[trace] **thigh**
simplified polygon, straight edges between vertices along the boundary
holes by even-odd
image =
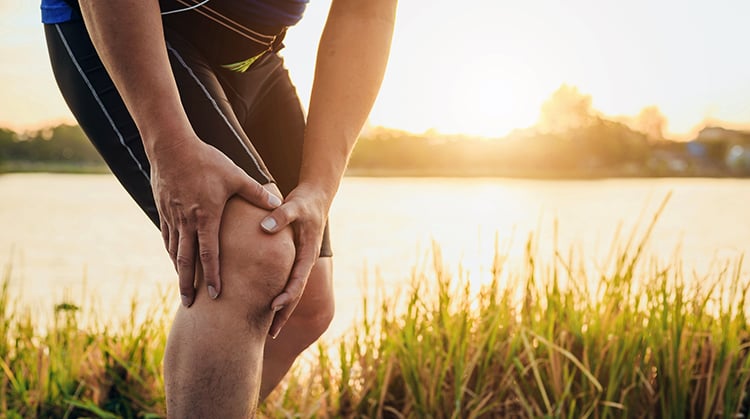
[[[282,194],[286,195],[296,187],[299,181],[306,120],[298,95],[279,54],[273,53],[263,57],[261,61],[253,65],[247,73],[237,73],[222,69],[219,74],[219,78],[243,127],[274,178]],[[332,256],[328,223],[325,228],[321,249],[321,256]]]
[[[99,58],[82,21],[73,21],[55,25],[47,25],[45,29],[52,66],[59,87],[68,105],[84,131],[103,157],[114,174],[153,222],[159,227],[159,220],[150,183],[150,168],[138,130],[114,85]],[[191,46],[177,35],[166,30],[167,51],[183,105],[193,128],[201,139],[219,149],[261,184],[272,182],[273,178],[236,117],[227,97],[213,70]]]
[[[53,25],[45,25],[45,34],[52,68],[59,88],[67,104],[83,130],[110,168],[113,173],[137,203],[157,226],[159,225],[157,212],[150,186],[150,168],[137,127],[130,116],[112,81],[103,66],[90,39],[83,22],[79,20]]]
[[[177,33],[165,27],[168,55],[184,109],[197,135],[205,142],[219,149],[260,184],[275,182],[265,163],[248,137],[232,107],[225,91],[218,79],[215,67],[210,64],[201,53]]]

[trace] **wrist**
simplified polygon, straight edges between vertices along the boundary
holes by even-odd
[[[314,190],[318,194],[325,196],[328,201],[332,201],[335,194],[337,193],[343,173],[343,168],[339,169],[336,164],[333,163],[333,159],[327,161],[320,159],[316,159],[317,164],[307,164],[303,161],[300,173],[299,184],[303,189]]]
[[[301,193],[309,197],[312,201],[316,202],[327,211],[330,207],[334,198],[336,192],[336,188],[331,188],[330,185],[317,181],[304,181],[304,180],[299,183],[295,189],[299,193]]]
[[[344,173],[349,153],[348,141],[342,140],[331,140],[330,137],[326,137],[326,141],[317,140],[308,133],[305,140],[305,149],[303,155],[302,165],[300,169],[300,184],[316,190],[325,195],[331,200],[337,191]]]
[[[200,141],[195,133],[192,129],[189,124],[187,126],[182,125],[170,126],[156,124],[150,127],[138,128],[144,144],[145,151],[150,162],[153,164],[165,158],[174,157],[175,154],[187,148],[192,148],[193,144]]]

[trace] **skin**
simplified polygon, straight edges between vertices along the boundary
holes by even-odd
[[[300,353],[323,333],[333,314],[330,258],[319,258],[320,242],[327,215],[357,136],[371,108],[382,80],[394,26],[396,0],[333,0],[319,47],[305,139],[299,185],[284,199],[273,184],[261,186],[216,149],[202,142],[192,129],[183,108],[169,66],[157,0],[81,0],[82,13],[94,45],[138,127],[151,165],[151,178],[165,245],[178,271],[182,307],[178,310],[169,339],[164,363],[168,413],[172,417],[252,417],[259,399],[265,397],[276,385]]]

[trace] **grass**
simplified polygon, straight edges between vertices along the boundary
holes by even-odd
[[[164,412],[163,380],[160,374],[169,317],[163,307],[172,307],[165,304],[151,309],[143,322],[135,320],[136,306],[132,307],[131,316],[118,325],[98,324],[96,313],[86,313],[80,307],[68,302],[55,305],[53,320],[42,329],[32,317],[29,308],[18,307],[10,302],[8,290],[9,270],[0,290],[0,311],[3,315],[0,325],[0,367],[3,373],[0,379],[0,417],[6,418],[151,417],[162,417]],[[89,325],[84,329],[80,326],[83,316]]]
[[[528,242],[524,267],[507,267],[501,254],[495,258],[491,281],[481,286],[472,285],[465,272],[452,277],[442,262],[436,245],[432,270],[415,274],[406,288],[397,293],[380,288],[376,297],[362,296],[363,315],[339,341],[320,343],[305,354],[278,389],[262,404],[260,416],[272,418],[342,417],[433,418],[533,417],[556,418],[747,418],[750,407],[750,329],[747,319],[748,278],[742,276],[742,260],[719,264],[713,272],[704,276],[686,273],[679,260],[663,265],[645,256],[650,227],[640,236],[615,240],[611,257],[596,269],[591,269],[581,255],[556,253],[546,260],[539,255],[532,237]],[[170,315],[156,307],[143,323],[134,321],[135,315],[116,328],[99,325],[81,328],[84,310],[69,303],[56,306],[54,320],[42,333],[27,311],[10,303],[6,284],[0,295],[2,339],[0,343],[0,417],[159,417],[165,413],[160,367]]]

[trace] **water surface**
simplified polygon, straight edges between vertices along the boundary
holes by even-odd
[[[747,210],[750,206],[750,180],[724,179],[626,179],[586,181],[555,181],[490,179],[406,178],[346,178],[331,210],[332,239],[335,256],[335,282],[337,290],[337,314],[332,333],[343,331],[357,311],[363,278],[380,277],[388,290],[406,282],[415,266],[429,266],[428,254],[433,242],[439,244],[446,264],[456,269],[459,264],[479,281],[484,281],[493,257],[496,240],[513,261],[520,261],[529,233],[536,234],[541,255],[551,253],[556,223],[559,249],[574,246],[594,265],[606,257],[618,228],[627,233],[639,226],[644,228],[666,195],[673,194],[653,233],[649,254],[668,262],[678,249],[687,266],[703,272],[717,259],[734,259],[750,250],[750,223]],[[117,318],[127,311],[132,296],[151,303],[162,289],[178,303],[176,278],[158,232],[110,175],[13,174],[0,176],[0,262],[11,262],[13,270],[11,288],[20,300],[43,312],[66,295],[74,299],[85,292],[97,296],[105,317]]]

